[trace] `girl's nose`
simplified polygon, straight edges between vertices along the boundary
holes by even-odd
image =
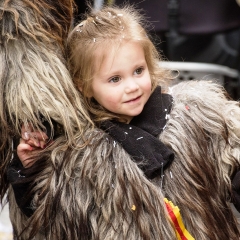
[[[125,91],[126,93],[130,93],[138,90],[139,88],[139,86],[135,80],[131,79],[129,79],[126,83]]]

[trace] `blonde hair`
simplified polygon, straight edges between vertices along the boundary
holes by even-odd
[[[91,90],[91,86],[93,75],[104,60],[109,50],[116,50],[122,42],[129,41],[139,43],[143,48],[152,82],[152,90],[159,84],[166,84],[166,80],[171,78],[170,73],[168,70],[160,68],[159,63],[162,59],[148,35],[144,27],[144,21],[143,16],[129,5],[122,8],[114,7],[107,7],[95,12],[93,11],[86,16],[86,19],[76,26],[69,35],[67,42],[68,66],[74,82],[77,87],[81,89],[90,112],[92,113],[95,121],[100,121],[106,119],[117,118],[119,117],[109,112],[87,96]]]

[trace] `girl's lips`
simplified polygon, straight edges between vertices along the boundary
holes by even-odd
[[[125,102],[125,103],[129,103],[138,101],[141,97],[142,96],[139,96],[135,98]]]

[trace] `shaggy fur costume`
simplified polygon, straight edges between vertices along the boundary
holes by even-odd
[[[42,121],[48,121],[52,128],[52,118],[61,125],[66,136],[65,140],[60,144],[65,145],[74,144],[75,140],[82,132],[89,123],[88,116],[85,112],[81,99],[73,84],[66,66],[63,53],[64,47],[64,39],[66,39],[72,20],[73,12],[72,14],[73,6],[72,0],[55,0],[51,1],[35,0],[25,0],[21,1],[15,0],[0,1],[0,18],[1,24],[0,47],[0,116],[1,123],[0,126],[1,140],[0,144],[1,162],[0,172],[2,177],[12,156],[12,138],[20,136],[20,131],[22,124],[27,122],[35,127],[44,129]],[[3,197],[8,185],[5,177],[1,178],[1,197]]]
[[[34,214],[29,220],[21,213],[15,201],[11,186],[8,192],[10,207],[10,215],[16,239],[46,239],[50,240],[69,239],[115,239],[157,239],[172,240],[177,238],[168,218],[160,185],[161,179],[147,180],[142,172],[125,151],[104,132],[91,128],[81,100],[72,83],[66,68],[62,52],[63,46],[62,42],[70,25],[72,6],[71,1],[50,1],[6,0],[1,2],[1,47],[0,51],[1,63],[1,142],[1,198],[8,188],[8,182],[4,176],[11,157],[11,143],[13,135],[18,135],[23,122],[30,122],[37,127],[42,128],[42,117],[49,122],[53,119],[63,126],[64,134],[42,153],[43,159],[36,163],[38,170],[34,176],[33,192],[35,193],[32,205],[35,210]],[[172,89],[174,100],[168,123],[160,137],[163,142],[175,151],[175,159],[164,175],[164,195],[175,204],[179,206],[187,229],[196,239],[206,240],[239,239],[240,235],[235,220],[228,204],[231,194],[231,177],[239,166],[240,109],[238,103],[228,99],[220,86],[211,83],[194,81],[179,84]],[[86,146],[85,139],[90,140]]]

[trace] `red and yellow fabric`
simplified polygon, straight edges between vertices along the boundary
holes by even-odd
[[[179,208],[176,206],[170,201],[168,201],[165,197],[164,199],[168,213],[172,222],[175,227],[178,240],[194,240],[194,239],[191,235],[187,230],[184,225],[181,217]]]

